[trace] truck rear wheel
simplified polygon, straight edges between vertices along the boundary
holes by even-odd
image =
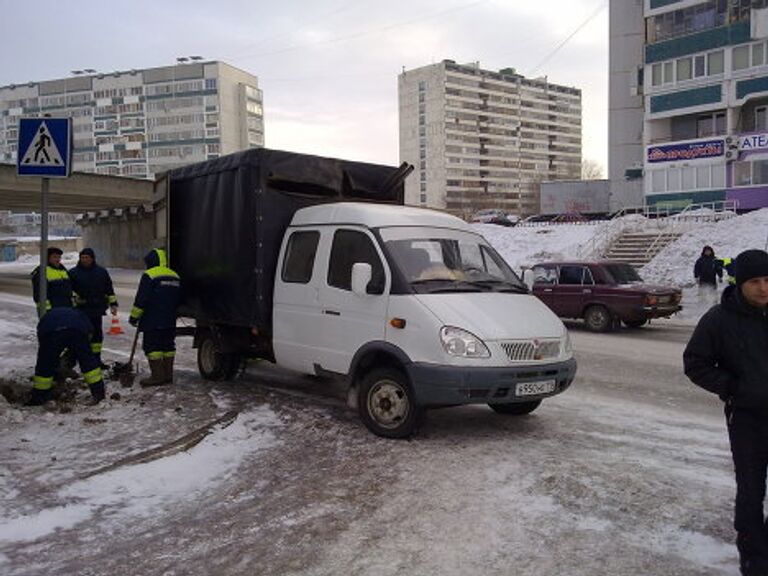
[[[219,352],[215,340],[210,335],[202,338],[199,344],[197,358],[199,372],[204,379],[214,381],[229,380],[234,379],[239,370],[241,362],[240,356],[236,354],[226,354]]]
[[[499,414],[510,415],[524,415],[533,412],[541,404],[541,400],[534,400],[536,401],[510,403],[504,404],[489,404],[489,407]]]
[[[416,431],[425,410],[417,406],[411,385],[406,376],[399,370],[391,368],[376,368],[367,374],[361,382],[358,397],[358,410],[361,419],[368,429],[375,434],[387,438],[404,438],[412,436]]]

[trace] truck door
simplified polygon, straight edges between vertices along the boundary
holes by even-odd
[[[318,354],[317,363],[324,369],[343,374],[348,372],[352,359],[357,350],[367,342],[385,340],[385,335],[390,278],[377,242],[366,229],[340,228],[334,231],[327,262],[325,281],[320,283],[319,297],[324,338],[318,344]],[[371,264],[373,278],[368,285],[366,296],[359,296],[351,291],[351,276],[353,264],[361,262]]]
[[[323,230],[302,228],[289,233],[286,239],[282,257],[276,275],[273,302],[273,346],[277,362],[281,366],[307,373],[313,373],[317,343],[323,340],[321,310],[319,299],[319,284],[324,281],[324,267],[318,254],[322,247]]]

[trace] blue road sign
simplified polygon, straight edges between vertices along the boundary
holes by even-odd
[[[71,161],[71,118],[49,118],[22,118],[19,122],[19,130],[17,158],[17,175],[22,176],[33,176],[66,178],[70,175]]]

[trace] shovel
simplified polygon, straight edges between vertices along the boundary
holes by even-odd
[[[128,388],[132,387],[135,379],[136,373],[135,374],[133,363],[140,330],[137,329],[134,337],[130,356],[128,362],[126,363],[115,362],[112,373],[117,375],[122,386]]]

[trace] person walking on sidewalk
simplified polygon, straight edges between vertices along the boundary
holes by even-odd
[[[694,267],[694,276],[698,283],[700,300],[710,306],[716,304],[717,300],[717,287],[718,281],[722,281],[723,273],[721,262],[715,258],[713,247],[706,245],[702,250],[701,256],[696,261]]]
[[[768,470],[768,345],[768,253],[761,250],[747,250],[736,257],[734,267],[736,284],[725,289],[720,304],[713,307],[700,319],[683,355],[685,373],[695,384],[719,396],[723,401],[736,477],[735,525],[742,576],[768,576],[768,537],[763,506],[766,490],[766,474]]]
[[[153,249],[145,257],[146,270],[141,278],[130,317],[130,323],[143,332],[142,347],[148,359],[151,375],[147,378],[140,380],[140,386],[156,386],[172,383],[175,352],[176,311],[180,301],[181,283],[178,274],[169,268],[165,251],[160,249]]]
[[[96,356],[101,368],[105,368],[101,358],[104,335],[103,334],[102,319],[108,308],[112,315],[117,315],[118,303],[109,272],[103,267],[97,264],[94,251],[90,248],[85,248],[80,251],[78,264],[69,273],[74,294],[75,307],[86,314],[93,326],[93,331],[91,341],[91,350]]]
[[[61,355],[66,348],[78,363],[84,378],[89,387],[94,404],[99,402],[105,398],[105,389],[101,371],[96,356],[91,352],[90,339],[92,328],[91,322],[83,312],[70,308],[60,307],[51,309],[39,320],[37,328],[38,348],[32,393],[27,404],[31,406],[42,405],[52,399],[52,389],[55,374],[58,368]]]

